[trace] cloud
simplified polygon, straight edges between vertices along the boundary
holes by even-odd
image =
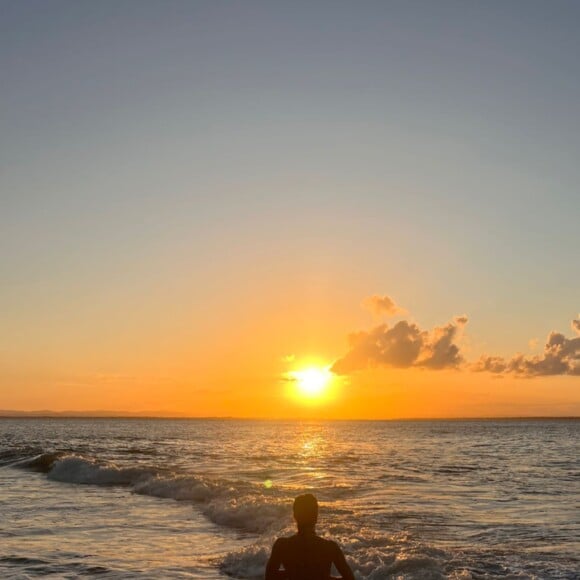
[[[465,363],[458,341],[468,320],[467,315],[460,315],[445,325],[428,330],[421,329],[417,324],[408,320],[401,320],[392,326],[383,323],[367,331],[352,332],[348,338],[349,350],[334,362],[330,370],[337,374],[346,375],[362,370],[381,367],[402,368],[451,369],[465,368],[475,372],[488,372],[499,378],[506,376],[530,377],[561,375],[580,376],[580,316],[571,323],[572,329],[577,336],[570,338],[559,332],[553,331],[549,333],[542,354],[530,355],[517,354],[509,358],[484,354],[474,363]],[[390,296],[373,295],[363,300],[363,305],[376,314],[392,316],[404,312]],[[536,349],[537,338],[529,342],[530,349]]]
[[[567,338],[564,334],[553,331],[548,335],[542,355],[528,356],[517,354],[509,359],[496,356],[482,355],[478,361],[472,366],[472,370],[479,372],[490,372],[496,374],[512,375],[529,378],[538,376],[567,375],[580,376],[580,320],[572,320],[572,327],[579,336],[574,338]]]
[[[414,367],[434,369],[457,368],[463,361],[459,346],[454,342],[463,326],[467,323],[467,317],[461,316],[441,327],[437,327],[430,331],[421,330],[417,324],[405,320],[397,322],[394,326],[390,327],[386,324],[379,325],[370,330],[353,333],[349,336],[349,351],[334,363],[330,370],[338,374],[347,374],[368,368],[379,367],[407,368]]]
[[[478,361],[472,366],[472,370],[476,372],[481,372],[502,373],[507,370],[508,364],[503,357],[496,356],[482,355]]]
[[[380,296],[375,294],[363,300],[362,305],[376,316],[384,315],[389,316],[395,316],[399,314],[404,314],[405,310],[397,305],[392,298],[387,295]]]

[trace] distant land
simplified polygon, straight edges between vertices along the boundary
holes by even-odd
[[[164,412],[140,411],[135,412],[102,410],[76,411],[56,411],[46,410],[30,411],[8,410],[0,410],[0,418],[20,417],[24,418],[45,417],[70,418],[171,418],[186,418],[189,416],[171,411]]]

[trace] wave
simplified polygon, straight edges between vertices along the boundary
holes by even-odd
[[[149,467],[136,467],[122,468],[113,463],[104,463],[97,460],[72,453],[59,451],[44,453],[12,462],[9,466],[27,469],[46,474],[49,479],[62,482],[70,483],[96,485],[133,485],[158,473],[157,469]]]
[[[138,494],[162,498],[173,499],[177,501],[189,501],[200,502],[207,501],[224,491],[218,483],[207,480],[201,477],[195,476],[178,475],[173,477],[162,477],[157,475],[136,483],[133,491]]]
[[[232,552],[226,555],[221,564],[220,568],[222,572],[231,577],[243,579],[252,579],[263,578],[265,568],[269,555],[270,547],[263,545],[252,545],[236,552]]]
[[[134,492],[139,494],[172,499],[179,501],[191,501],[201,504],[201,511],[209,520],[222,526],[241,529],[257,533],[262,533],[271,528],[279,529],[283,521],[290,517],[290,507],[271,494],[263,495],[255,486],[242,482],[233,483],[221,480],[212,480],[199,476],[182,475],[173,477],[157,476],[138,483],[134,487]]]
[[[12,466],[33,456],[37,456],[42,453],[42,450],[34,447],[20,447],[12,449],[4,449],[0,450],[0,467]]]
[[[269,530],[278,529],[290,518],[290,510],[287,504],[258,497],[242,497],[240,498],[232,498],[227,501],[213,501],[207,504],[202,511],[210,520],[219,525],[242,529],[256,533],[263,533]]]
[[[103,485],[133,485],[140,481],[148,478],[154,475],[155,471],[150,469],[136,468],[121,468],[113,464],[106,465],[102,465],[93,460],[87,459],[77,456],[72,455],[59,458],[54,461],[48,473],[48,478],[57,481],[82,484]]]
[[[32,471],[44,473],[48,473],[56,460],[67,454],[63,452],[43,453],[31,455],[30,453],[22,453],[20,450],[18,453],[14,453],[12,459],[3,463],[1,467],[15,467],[26,468]]]
[[[128,486],[133,493],[178,501],[187,501],[197,504],[201,512],[211,521],[222,526],[260,534],[270,530],[279,530],[290,517],[290,507],[274,490],[264,490],[262,486],[242,481],[232,481],[210,478],[199,475],[173,473],[154,467],[120,467],[115,464],[64,452],[55,452],[42,454],[13,462],[10,466],[28,469],[46,474],[48,479],[65,483],[104,486]]]

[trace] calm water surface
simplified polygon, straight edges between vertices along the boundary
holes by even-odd
[[[390,578],[580,578],[580,420],[539,421],[302,422],[104,419],[2,419],[0,431],[0,577],[25,578],[43,575],[71,578],[97,575],[113,578],[260,578],[274,537],[292,532],[291,499],[309,490],[321,501],[320,534],[335,537],[341,544],[357,578],[377,579]]]

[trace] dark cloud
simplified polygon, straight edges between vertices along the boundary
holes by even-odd
[[[463,362],[459,347],[454,342],[460,329],[467,323],[467,317],[462,316],[442,327],[437,327],[430,331],[421,330],[415,323],[403,320],[390,327],[386,324],[382,324],[370,330],[354,333],[349,336],[349,351],[335,362],[331,370],[339,374],[348,374],[363,369],[383,366],[398,368],[420,367],[433,369],[456,368]]]
[[[479,360],[473,365],[472,370],[478,372],[482,372],[503,373],[507,368],[507,364],[506,360],[502,357],[496,356],[482,355]]]
[[[434,329],[427,338],[424,345],[425,358],[419,361],[419,366],[435,369],[442,369],[452,367],[458,367],[463,360],[459,348],[454,342],[459,328],[465,325],[468,320],[464,317],[457,317],[454,322]]]
[[[556,375],[567,375],[580,376],[580,336],[574,338],[568,338],[560,332],[551,332],[547,338],[543,353],[535,356],[526,356],[518,354],[509,359],[501,357],[484,355],[472,366],[473,370],[480,372],[490,372],[496,374],[510,374],[522,377],[530,377]],[[572,328],[580,335],[580,320],[572,320]]]
[[[381,295],[373,295],[364,299],[362,305],[376,315],[396,316],[396,315],[405,313],[405,310],[397,305],[392,298],[387,295],[379,296]]]

